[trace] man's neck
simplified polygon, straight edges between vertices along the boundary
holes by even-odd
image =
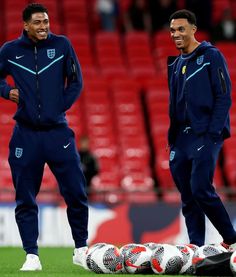
[[[182,49],[181,53],[184,54],[189,54],[193,52],[200,44],[201,43],[196,40],[194,40],[193,43],[190,44],[188,48],[188,49],[185,50],[187,51],[184,51]]]

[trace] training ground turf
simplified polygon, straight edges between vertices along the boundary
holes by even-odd
[[[25,259],[24,251],[20,248],[0,247],[0,277],[26,277],[32,277],[30,276],[39,277],[53,277],[55,276],[62,277],[79,276],[77,277],[94,276],[104,276],[105,274],[98,274],[91,272],[87,271],[80,267],[72,264],[72,258],[73,248],[40,248],[40,259],[42,264],[43,270],[39,272],[20,272],[19,269],[22,265]],[[116,274],[117,276],[128,277],[134,276],[135,275],[129,274]],[[154,277],[158,275],[152,274],[154,275],[143,275],[139,274],[135,276],[142,276],[148,277],[150,276]],[[188,277],[187,274],[183,276]],[[106,274],[107,275],[111,276],[111,274]],[[172,275],[167,275],[170,277]]]

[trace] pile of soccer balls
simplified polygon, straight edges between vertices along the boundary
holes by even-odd
[[[220,245],[205,245],[201,247],[192,244],[176,245],[152,243],[140,244],[127,244],[119,248],[111,244],[105,243],[98,243],[89,247],[89,248],[85,256],[84,265],[86,269],[96,273],[109,273],[152,274],[152,273],[161,275],[164,274],[186,274],[190,275],[194,273],[194,269],[193,264],[202,259],[214,255],[228,251]],[[234,274],[236,273],[236,250],[231,257],[231,269]]]

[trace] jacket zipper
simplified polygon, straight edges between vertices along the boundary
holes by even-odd
[[[186,86],[187,72],[185,72],[184,77],[184,88],[183,86],[184,93],[185,109],[184,115],[185,119],[186,123],[187,121],[187,117],[188,119],[187,112],[188,107],[187,94],[187,90],[185,88]],[[186,67],[187,70],[188,61],[187,61],[185,65]]]
[[[41,102],[39,90],[39,85],[38,70],[38,61],[37,52],[37,48],[35,45],[34,49],[35,63],[36,79],[36,93],[38,100],[38,122],[40,122],[41,114]]]

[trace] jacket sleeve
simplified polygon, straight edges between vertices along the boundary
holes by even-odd
[[[7,66],[5,60],[6,60],[4,52],[4,45],[1,49],[0,47],[0,96],[6,99],[9,99],[9,93],[12,88],[11,86],[7,84],[6,80],[5,80],[8,74],[7,71]]]
[[[212,53],[210,61],[211,63],[210,70],[209,74],[210,74],[212,89],[214,96],[214,103],[213,110],[208,130],[209,135],[217,137],[221,135],[224,128],[227,120],[229,116],[229,111],[231,104],[231,83],[227,66],[225,60],[223,56],[219,51],[215,49]]]
[[[177,122],[175,122],[175,113],[174,102],[175,104],[174,95],[174,88],[175,90],[174,82],[172,79],[173,73],[175,69],[175,65],[178,59],[178,57],[174,56],[169,56],[167,62],[168,74],[168,78],[169,96],[169,115],[170,123],[168,131],[168,145],[171,146],[174,144],[176,139],[178,127]]]
[[[74,50],[69,41],[68,40],[69,45],[68,46],[68,50],[66,56],[66,85],[64,92],[64,104],[65,102],[64,111],[65,111],[69,109],[79,96],[82,90],[83,86],[83,82],[81,68]]]

